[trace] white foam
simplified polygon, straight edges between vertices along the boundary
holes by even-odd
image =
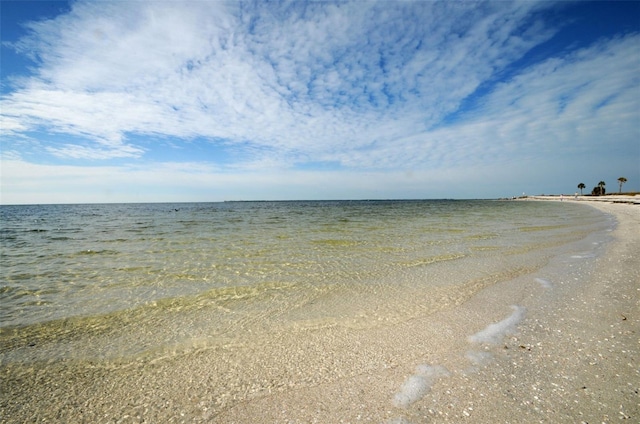
[[[405,381],[401,387],[400,392],[395,395],[394,400],[394,406],[406,407],[411,404],[420,399],[429,391],[430,387],[429,381],[425,377],[418,375],[412,375]]]
[[[535,281],[539,283],[543,288],[547,289],[552,287],[553,286],[551,282],[545,279],[539,278],[535,278]]]
[[[407,378],[401,387],[400,392],[395,395],[393,404],[398,407],[406,407],[420,399],[429,391],[436,380],[440,377],[449,375],[448,371],[443,366],[431,366],[424,364],[416,367],[416,373]]]
[[[469,341],[475,343],[480,343],[497,344],[508,334],[512,334],[516,332],[516,327],[524,317],[526,311],[524,307],[513,305],[514,312],[509,317],[497,323],[491,324],[481,331],[469,337]]]

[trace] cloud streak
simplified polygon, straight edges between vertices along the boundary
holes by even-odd
[[[275,11],[267,4],[231,6],[215,2],[194,2],[187,9],[180,3],[133,2],[127,3],[76,3],[71,14],[31,25],[32,36],[18,43],[22,51],[30,51],[42,62],[37,77],[28,80],[24,88],[5,99],[4,113],[28,128],[41,126],[57,132],[93,137],[102,144],[109,139],[114,153],[126,156],[143,152],[123,143],[128,133],[157,134],[188,138],[197,136],[267,145],[281,152],[307,152],[314,154],[339,148],[367,146],[379,139],[392,140],[406,135],[402,125],[428,129],[453,110],[494,71],[539,42],[541,36],[513,35],[528,17],[524,7],[461,8],[440,3],[398,4],[393,7],[379,3],[313,4],[295,3]]]

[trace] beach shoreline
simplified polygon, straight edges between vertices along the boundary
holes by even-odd
[[[2,367],[0,422],[20,422],[46,419],[53,422],[214,422],[225,423],[278,422],[307,423],[369,422],[388,423],[457,422],[489,423],[498,422],[609,422],[624,419],[632,422],[640,417],[640,375],[638,369],[640,323],[639,292],[640,210],[636,205],[584,201],[585,207],[592,206],[614,217],[617,223],[601,253],[588,260],[562,257],[540,270],[489,285],[467,300],[431,315],[403,322],[363,329],[334,327],[277,333],[258,347],[230,346],[196,349],[188,355],[175,354],[153,360],[122,364],[76,363],[72,360]],[[213,388],[221,386],[232,388],[225,397],[217,397]]]
[[[639,294],[640,268],[637,254],[640,250],[640,211],[635,205],[593,202],[588,204],[615,217],[617,223],[603,254],[595,258],[596,263],[569,271],[558,278],[548,275],[553,266],[529,275],[488,287],[459,307],[401,325],[382,336],[405,348],[403,352],[393,351],[393,343],[376,346],[403,359],[391,364],[389,370],[381,370],[316,388],[260,400],[236,407],[222,414],[220,422],[248,422],[261,414],[269,422],[373,422],[396,423],[452,422],[489,423],[562,422],[605,423],[622,420],[636,421],[640,415],[640,373],[638,369],[640,322]]]
[[[575,195],[566,195],[561,194],[557,195],[540,195],[524,196],[516,199],[519,200],[531,200],[554,201],[580,201],[585,202],[608,203],[640,204],[640,195],[611,194],[602,196],[590,196],[574,194]]]

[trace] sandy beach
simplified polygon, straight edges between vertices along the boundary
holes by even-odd
[[[562,201],[580,201],[614,216],[617,224],[603,253],[588,261],[571,262],[570,258],[557,258],[541,270],[523,271],[510,280],[482,282],[487,287],[473,296],[451,297],[448,307],[432,315],[368,329],[327,327],[274,334],[259,345],[208,347],[145,362],[108,365],[63,360],[39,365],[2,365],[0,422],[131,422],[302,423],[415,423],[440,422],[501,423],[565,422],[578,423],[640,422],[640,303],[640,207],[629,203],[595,202],[564,197]],[[219,386],[232,395],[220,396]]]
[[[633,195],[615,194],[603,196],[591,196],[577,195],[542,195],[526,196],[525,200],[563,201],[584,201],[594,203],[612,203],[635,204],[640,204],[640,195]]]

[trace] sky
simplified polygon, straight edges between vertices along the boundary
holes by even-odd
[[[1,1],[0,136],[0,200],[1,204],[218,201],[231,200],[496,198],[530,194],[573,194],[583,182],[587,192],[604,180],[608,192],[618,191],[618,177],[627,178],[623,191],[640,191],[640,2],[339,1],[305,2],[169,1]]]

